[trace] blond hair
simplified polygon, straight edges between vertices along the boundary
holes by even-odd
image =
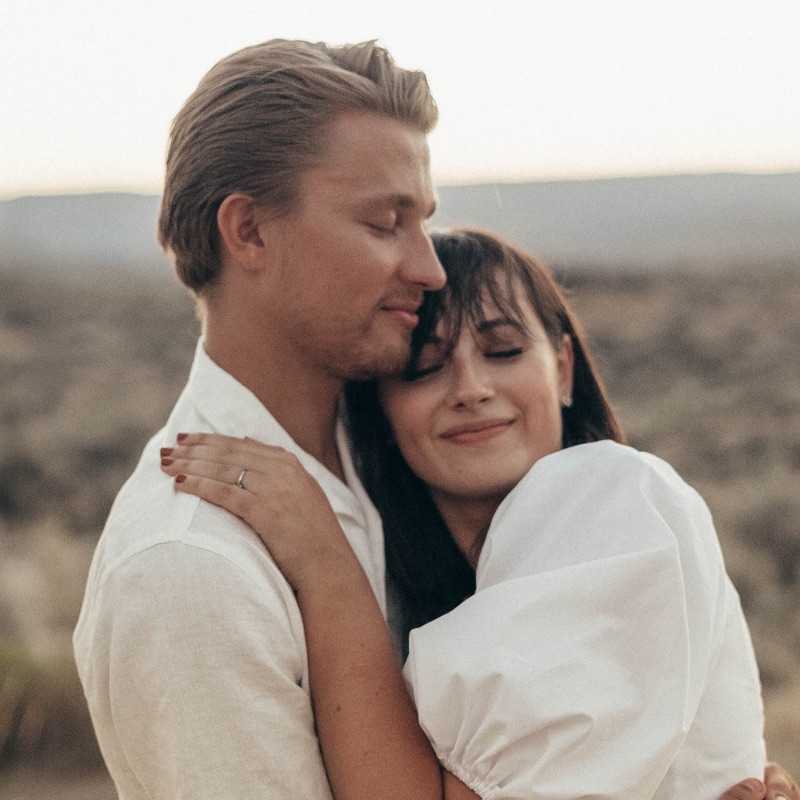
[[[173,121],[168,148],[165,182],[158,223],[158,241],[172,257],[180,280],[196,293],[216,278],[221,264],[216,214],[225,197],[237,192],[245,193],[279,217],[295,207],[302,172],[315,164],[323,153],[325,128],[341,113],[349,111],[373,112],[399,120],[427,133],[436,125],[438,113],[423,72],[399,69],[388,52],[373,41],[339,46],[303,41],[273,40],[238,51],[219,62],[206,74]]]

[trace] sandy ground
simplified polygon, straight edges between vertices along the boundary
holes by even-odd
[[[112,782],[106,773],[100,773],[84,775],[48,773],[31,769],[17,768],[0,772],[0,799],[5,800],[118,800]]]

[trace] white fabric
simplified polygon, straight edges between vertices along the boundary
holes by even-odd
[[[347,486],[297,446],[251,393],[209,359],[200,342],[186,388],[164,429],[147,445],[137,469],[118,495],[95,555],[74,640],[76,658],[102,752],[122,800],[242,800],[272,798],[284,800],[331,800],[316,736],[309,694],[307,659],[302,620],[293,593],[253,531],[237,518],[190,495],[174,493],[171,480],[159,471],[159,447],[173,444],[179,431],[210,431],[249,437],[283,447],[296,454],[325,491],[383,607],[385,595],[382,526],[353,470],[342,426],[337,435]]]
[[[724,790],[745,777],[761,775],[765,761],[760,685],[752,649],[736,592],[727,577],[710,515],[702,499],[663,461],[610,441],[574,447],[540,460],[502,504],[493,521],[477,567],[477,593],[451,613],[412,632],[406,675],[423,725],[443,763],[484,799],[586,798],[716,800]]]

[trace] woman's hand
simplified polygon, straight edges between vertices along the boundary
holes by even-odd
[[[162,449],[162,470],[174,478],[175,488],[211,502],[242,518],[258,533],[296,593],[304,624],[314,716],[328,776],[335,797],[431,800],[442,800],[441,766],[417,720],[416,712],[408,695],[385,622],[369,582],[354,555],[321,488],[294,456],[280,448],[213,434],[182,434],[176,447]],[[466,800],[477,795],[461,793],[453,796]]]
[[[719,800],[800,800],[800,790],[790,774],[777,763],[771,762],[766,765],[764,778],[764,782],[754,779],[741,782],[727,791]]]
[[[800,788],[789,773],[777,763],[771,762],[766,765],[765,775],[766,793],[766,800],[800,800]]]
[[[289,583],[297,592],[304,583],[316,580],[335,569],[360,569],[335,515],[322,489],[303,467],[294,455],[281,448],[267,445],[248,439],[239,439],[216,434],[179,434],[179,441],[174,447],[161,449],[161,466],[163,471],[174,478],[176,490],[192,494],[221,507],[246,521],[261,538]]]

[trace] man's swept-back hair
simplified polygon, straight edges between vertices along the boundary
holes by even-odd
[[[398,68],[388,51],[373,41],[337,46],[303,41],[273,40],[238,51],[219,62],[208,72],[173,121],[168,148],[165,181],[158,224],[159,242],[173,259],[179,278],[196,293],[215,279],[221,263],[216,215],[225,197],[241,191],[278,217],[292,210],[297,202],[301,173],[317,163],[324,153],[326,128],[339,114],[350,111],[370,112],[394,118],[428,134],[436,124],[438,113],[423,72]]]

